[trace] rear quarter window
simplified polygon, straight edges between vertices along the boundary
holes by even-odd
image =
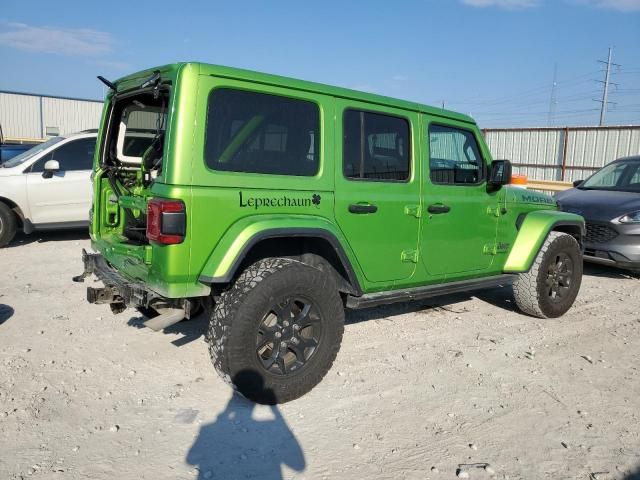
[[[220,87],[209,94],[204,157],[206,165],[213,170],[223,171],[300,176],[315,176],[319,171],[319,161],[320,115],[318,105],[313,102],[274,95]]]

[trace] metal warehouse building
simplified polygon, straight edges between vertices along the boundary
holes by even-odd
[[[5,140],[12,141],[32,141],[98,127],[102,110],[103,102],[98,100],[92,100],[6,91],[0,91],[0,125]]]
[[[620,157],[640,154],[640,125],[625,126],[544,128],[483,129],[488,146],[494,159],[509,159],[513,164],[515,173],[525,174],[532,179],[542,180],[571,181],[586,178],[604,165]]]

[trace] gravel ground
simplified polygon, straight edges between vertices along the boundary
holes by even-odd
[[[323,382],[304,398],[278,407],[255,406],[238,397],[214,374],[202,335],[206,324],[204,317],[180,323],[163,334],[141,327],[142,318],[130,309],[114,317],[106,306],[91,306],[84,301],[85,285],[71,283],[71,276],[81,272],[80,251],[90,243],[84,234],[73,232],[22,237],[0,253],[0,479],[332,479],[490,479],[640,479],[640,280],[613,269],[587,266],[580,296],[571,311],[559,320],[538,320],[514,311],[510,288],[489,290],[473,296],[457,295],[426,302],[398,305],[348,313],[344,342],[335,365]]]

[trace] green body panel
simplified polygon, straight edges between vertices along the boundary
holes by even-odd
[[[561,212],[556,210],[535,210],[527,214],[519,230],[512,248],[506,261],[503,268],[504,272],[509,273],[525,272],[529,270],[540,248],[548,235],[555,227],[562,226],[574,226],[583,232],[584,226],[584,221],[581,216],[565,212]]]
[[[268,214],[270,215],[248,216],[233,224],[220,240],[211,253],[204,266],[201,274],[214,278],[223,278],[230,272],[232,267],[247,245],[251,244],[260,234],[268,234],[272,235],[285,230],[291,231],[296,230],[298,235],[306,230],[312,234],[319,231],[325,232],[325,235],[333,237],[343,246],[348,244],[341,232],[329,219],[318,216],[281,214]],[[362,277],[356,258],[349,249],[345,249],[345,253],[357,276]]]
[[[128,194],[116,199],[111,186],[100,167],[104,133],[115,97],[112,92],[107,96],[96,150],[93,212],[91,230],[92,244],[122,276],[145,284],[150,289],[167,298],[199,297],[210,294],[209,280],[229,279],[249,244],[259,236],[287,230],[321,232],[338,241],[363,293],[395,289],[527,270],[548,232],[558,222],[581,223],[581,217],[557,212],[555,202],[548,196],[508,187],[493,191],[484,184],[469,186],[435,185],[429,178],[428,126],[432,123],[450,125],[473,131],[488,169],[492,157],[474,120],[467,116],[419,104],[346,89],[231,68],[193,63],[169,65],[131,75],[115,82],[119,92],[134,91],[158,70],[164,84],[170,84],[162,173],[146,189],[140,181]],[[209,94],[216,88],[234,88],[300,99],[316,103],[320,111],[319,171],[312,177],[214,171],[206,165],[204,148]],[[348,107],[400,116],[409,120],[411,132],[411,175],[407,182],[348,181],[342,173],[343,113]],[[127,215],[139,218],[145,212],[147,200],[156,197],[183,200],[186,211],[186,236],[178,245],[134,244],[123,235]],[[348,212],[349,204],[372,203],[379,208],[375,214],[356,215]],[[447,215],[428,215],[427,207],[435,202],[452,206]],[[528,214],[519,231],[515,223],[520,214]]]
[[[120,215],[120,224],[112,229],[104,229],[99,237],[92,241],[93,248],[101,252],[118,271],[130,279],[144,283],[152,290],[163,296],[170,298],[180,298],[207,295],[210,290],[208,286],[198,282],[192,273],[190,267],[191,246],[189,241],[174,245],[133,245],[123,241],[121,230],[124,215]],[[187,212],[192,211],[191,187],[184,187],[155,183],[148,193],[148,198],[158,197],[180,199],[184,202]],[[133,200],[128,198],[121,198],[120,203],[129,203]],[[102,187],[109,191],[110,187]],[[187,225],[191,224],[187,218]]]
[[[420,219],[413,214],[420,206],[420,170],[412,167],[409,181],[382,182],[347,179],[343,174],[342,161],[337,161],[334,172],[335,184],[335,221],[343,232],[348,243],[361,263],[367,285],[381,284],[382,289],[393,281],[395,285],[403,285],[402,280],[407,280],[413,275],[416,263],[409,258],[413,251],[417,254]],[[350,99],[336,99],[336,152],[335,159],[343,159],[343,114],[346,109],[370,110],[372,105]],[[386,113],[407,119],[410,125],[418,125],[418,113],[386,106],[376,108],[376,113]],[[410,142],[413,165],[420,165],[415,159],[421,158],[421,142],[419,129],[412,129]],[[355,214],[348,212],[351,204],[368,204],[377,206],[376,214]]]
[[[494,255],[485,253],[485,246],[495,244],[498,218],[493,212],[500,209],[504,201],[503,191],[489,191],[484,181],[477,185],[445,185],[432,182],[429,172],[429,128],[431,124],[443,124],[440,118],[423,115],[422,136],[425,140],[426,155],[424,156],[423,171],[425,214],[421,229],[422,261],[427,272],[436,278],[458,280],[474,273],[489,272],[494,262]],[[446,125],[471,131],[477,139],[487,171],[492,160],[478,128],[455,120],[448,120]],[[450,213],[430,215],[427,210],[429,205],[442,204],[451,208]]]

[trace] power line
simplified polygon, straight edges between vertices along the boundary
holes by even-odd
[[[546,85],[533,88],[517,93],[511,95],[479,100],[465,99],[447,103],[458,105],[491,105],[518,102],[520,100],[532,97],[546,96],[550,90],[548,84]],[[595,74],[601,72],[599,70],[589,72],[565,79],[567,80],[559,80],[558,83],[559,88],[577,85],[593,81],[587,77],[591,77]]]

